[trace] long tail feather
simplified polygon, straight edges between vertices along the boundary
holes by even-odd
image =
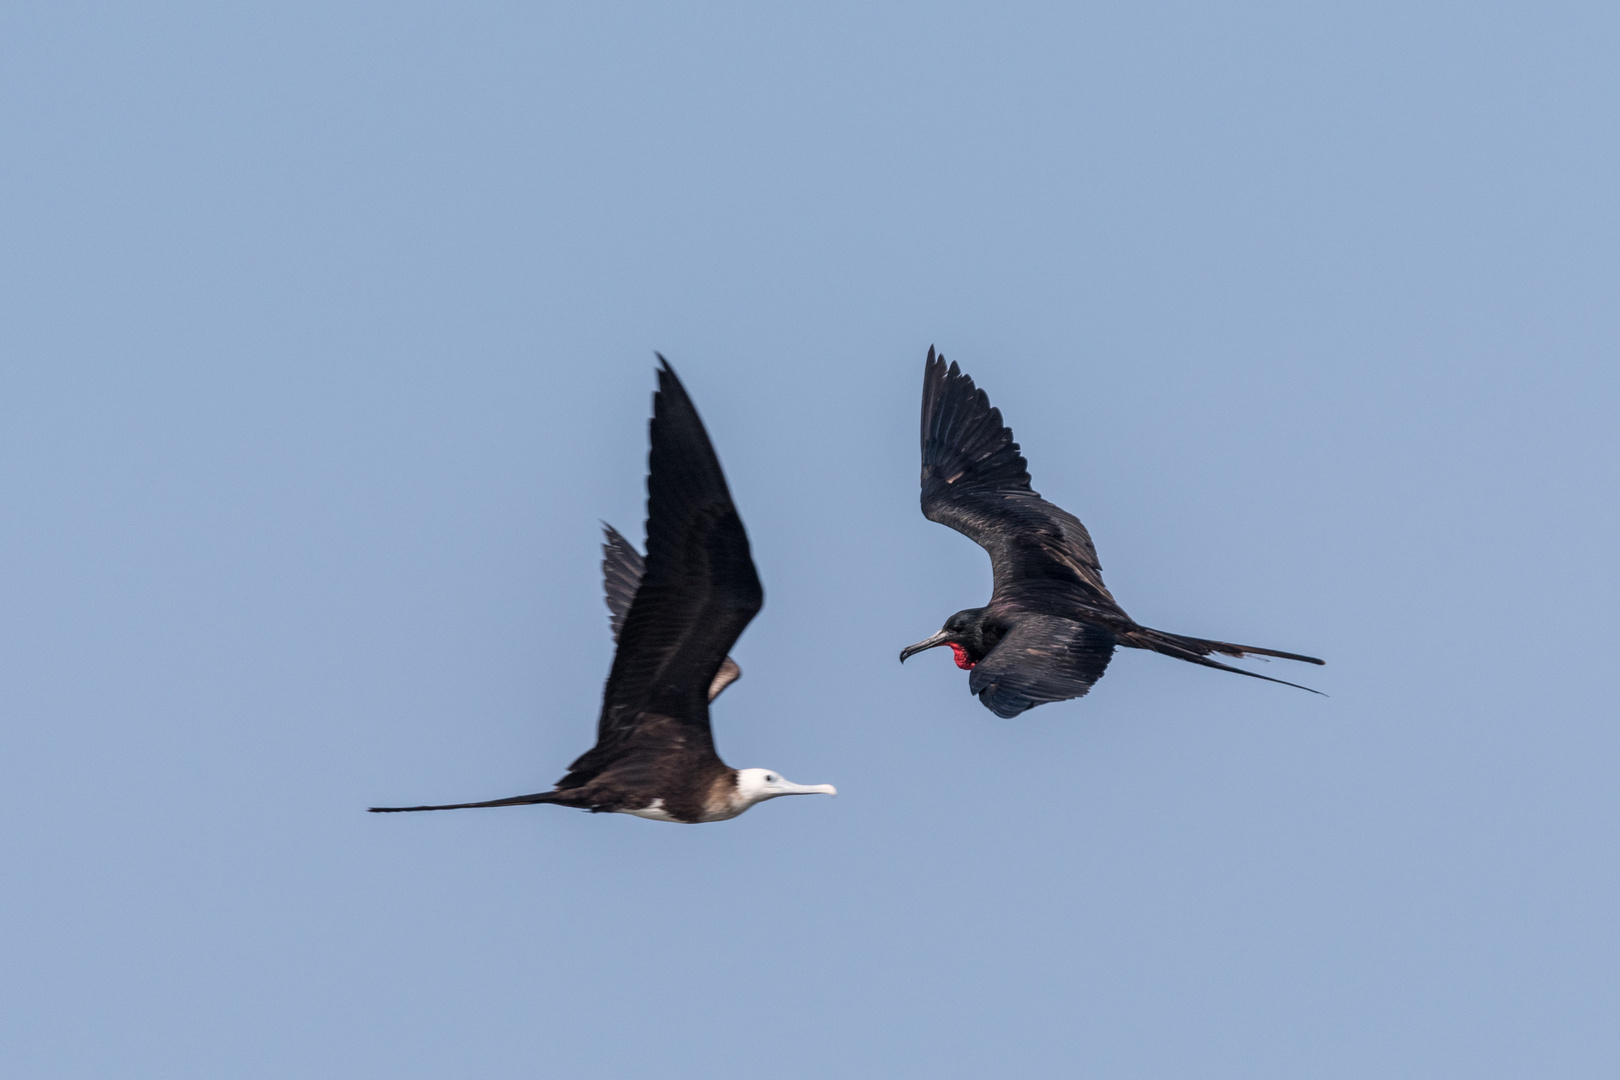
[[[1145,627],[1138,627],[1133,630],[1119,635],[1120,643],[1157,652],[1202,665],[1296,688],[1319,694],[1323,693],[1311,688],[1208,659],[1210,652],[1239,658],[1252,655],[1281,658],[1324,666],[1325,661],[1312,657],[1259,647],[1187,637]]]
[[[510,806],[519,805],[553,803],[558,802],[562,793],[552,791],[488,801],[457,804],[415,806],[409,807],[369,807],[367,812],[382,813],[427,811]]]
[[[1167,655],[1178,655],[1178,658],[1221,670],[1235,673],[1300,689],[1322,696],[1328,696],[1321,692],[1309,687],[1264,675],[1199,656],[1193,655],[1180,655],[1162,650],[1153,650],[1163,652]]]

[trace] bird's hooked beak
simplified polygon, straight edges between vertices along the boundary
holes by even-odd
[[[932,648],[951,643],[952,635],[947,631],[943,630],[919,642],[904,648],[900,653],[899,658],[902,663],[912,655]]]
[[[823,794],[836,796],[837,792],[836,788],[831,784],[811,785],[802,785],[780,780],[776,786],[775,793],[786,795]]]

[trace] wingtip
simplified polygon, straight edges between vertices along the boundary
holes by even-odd
[[[654,352],[660,363],[658,372],[659,393],[666,393],[690,400],[678,375],[673,367],[662,353]]]

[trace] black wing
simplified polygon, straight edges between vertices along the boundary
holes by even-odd
[[[640,749],[660,754],[687,753],[715,757],[708,713],[708,692],[732,645],[763,604],[763,591],[751,558],[747,536],[729,494],[722,470],[693,404],[663,356],[650,431],[646,567],[625,618],[604,695],[596,747],[576,761],[562,785],[578,785],[623,755]]]
[[[610,525],[604,524],[603,562],[602,566],[605,600],[610,612],[610,621],[613,638],[617,643],[626,616],[637,591],[645,568],[644,559],[631,542]]]
[[[1003,718],[1011,718],[1036,705],[1082,697],[1103,676],[1117,642],[1113,634],[1102,628],[1054,616],[1030,615],[1023,617],[970,673],[969,688],[987,708]]]
[[[610,612],[610,621],[613,638],[617,642],[625,619],[638,588],[645,568],[644,559],[631,542],[610,525],[604,524],[603,561],[602,565],[605,600]],[[711,683],[708,695],[711,702],[728,686],[741,677],[741,669],[731,657],[727,656]]]
[[[994,597],[1036,611],[1055,586],[1062,591],[1065,609],[1072,610],[1076,602],[1105,616],[1126,617],[1105,586],[1092,540],[1079,519],[1041,498],[1031,487],[1027,464],[999,412],[966,374],[930,349],[926,365],[921,418],[921,508],[925,517],[961,532],[988,550],[994,570]]]

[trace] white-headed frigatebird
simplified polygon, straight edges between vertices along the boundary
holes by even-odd
[[[648,480],[647,554],[636,584],[617,576],[611,550],[604,564],[611,607],[617,589],[628,602],[616,635],[618,644],[605,689],[596,746],[577,759],[552,791],[482,802],[432,806],[372,808],[374,813],[548,804],[686,823],[712,822],[736,817],[760,801],[787,795],[837,792],[831,785],[798,785],[767,769],[731,769],[717,755],[710,724],[708,701],[726,684],[720,679],[732,645],[763,604],[763,591],[752,560],[747,536],[730,496],[721,467],[696,410],[667,361],[660,354],[659,389],[654,398]]]
[[[1146,649],[1198,664],[1310,690],[1209,659],[1211,652],[1238,658],[1252,654],[1322,664],[1321,659],[1269,649],[1182,636],[1140,626],[1126,614],[1105,586],[1091,538],[1078,518],[1041,498],[1032,488],[1027,463],[998,411],[968,375],[929,348],[921,408],[921,508],[925,517],[959,531],[985,548],[992,559],[994,586],[989,605],[952,614],[938,633],[901,651],[901,661],[922,650],[949,645],[960,668],[970,671],[969,688],[993,713],[1008,719],[1041,704],[1081,697],[1102,677],[1116,646]]]

